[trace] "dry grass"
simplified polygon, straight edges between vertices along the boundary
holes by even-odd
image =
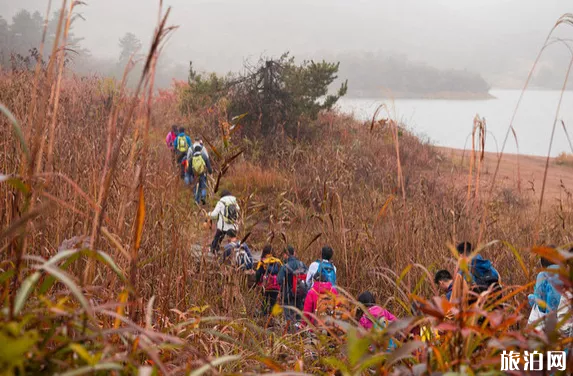
[[[573,154],[569,154],[564,152],[562,152],[555,158],[555,162],[557,165],[573,167]]]
[[[470,177],[391,120],[363,124],[342,115],[325,114],[310,126],[319,137],[309,140],[277,139],[273,147],[259,140],[248,140],[229,130],[223,105],[185,119],[177,112],[177,96],[164,92],[159,100],[153,100],[153,73],[155,59],[168,28],[161,17],[138,91],[128,92],[122,85],[97,78],[79,78],[63,75],[58,53],[48,67],[34,72],[0,72],[0,100],[16,118],[0,117],[0,228],[0,278],[3,307],[0,334],[9,346],[20,342],[23,350],[9,359],[0,356],[1,367],[26,373],[106,370],[133,374],[151,365],[164,374],[238,373],[287,372],[362,374],[368,367],[380,373],[459,370],[464,367],[484,372],[498,359],[500,349],[561,348],[566,344],[523,329],[526,295],[536,272],[537,256],[529,250],[538,242],[570,244],[573,207],[570,195],[539,215],[537,206],[502,188],[482,187],[479,163]],[[253,231],[249,241],[256,249],[269,242],[277,249],[292,243],[307,264],[317,258],[323,243],[334,247],[339,283],[352,297],[367,289],[375,292],[379,302],[401,318],[400,328],[373,334],[350,329],[346,338],[318,338],[313,345],[305,334],[289,335],[281,323],[269,329],[270,320],[254,319],[261,295],[247,287],[246,278],[228,267],[212,263],[191,253],[191,247],[205,250],[212,233],[202,227],[205,213],[193,204],[191,194],[177,178],[171,155],[163,145],[163,133],[175,122],[190,125],[192,135],[201,135],[209,144],[222,187],[230,188],[240,197],[245,232]],[[492,260],[501,274],[507,306],[503,312],[492,312],[481,299],[472,309],[440,300],[426,302],[423,314],[412,316],[411,301],[436,295],[430,275],[438,269],[467,266],[467,260],[454,258],[448,246],[464,239],[477,243],[478,238],[497,241],[482,245],[481,253]],[[443,335],[424,344],[401,335],[420,321],[430,321]],[[561,255],[537,248],[535,252],[555,259],[562,267],[563,276],[571,274],[571,263]],[[399,343],[400,350],[389,354],[384,351],[391,336]],[[478,317],[485,317],[491,326],[475,327]],[[469,186],[459,186],[460,174],[468,178]],[[488,199],[478,193],[484,188],[492,189]],[[376,355],[368,352],[369,345],[377,349]],[[494,337],[498,347],[488,346]],[[564,277],[566,289],[572,284]]]

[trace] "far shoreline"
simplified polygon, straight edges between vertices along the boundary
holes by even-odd
[[[487,93],[479,92],[444,92],[422,93],[410,93],[390,92],[380,93],[376,94],[372,92],[349,92],[345,97],[349,99],[369,99],[373,98],[388,99],[407,99],[430,100],[485,100],[498,99],[488,91]]]

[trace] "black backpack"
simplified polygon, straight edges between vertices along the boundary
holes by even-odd
[[[238,208],[235,202],[230,204],[226,204],[225,206],[224,217],[225,222],[229,224],[234,224],[238,219]]]
[[[305,298],[308,291],[308,288],[306,284],[307,269],[303,262],[297,259],[297,265],[296,269],[292,269],[289,263],[285,264],[286,270],[286,292],[298,300]]]

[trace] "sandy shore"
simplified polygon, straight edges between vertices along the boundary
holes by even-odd
[[[510,188],[518,189],[518,183],[521,182],[521,191],[529,194],[533,194],[536,198],[540,197],[541,193],[546,164],[546,157],[510,154],[504,154],[502,157],[498,174],[496,179],[497,183]],[[569,165],[559,165],[554,157],[550,159],[544,197],[544,203],[557,200],[561,198],[565,199],[567,195],[566,191],[573,192],[573,166]],[[439,147],[438,148],[444,156],[450,157],[454,164],[459,165],[469,166],[471,151]],[[482,169],[482,175],[485,179],[492,178],[495,171],[498,160],[498,153],[485,153]]]

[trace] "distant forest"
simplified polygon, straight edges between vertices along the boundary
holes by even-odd
[[[10,23],[0,15],[0,67],[6,69],[24,70],[33,68],[40,57],[38,50],[41,42],[44,28],[44,17],[38,12],[30,12],[26,10],[21,10],[13,16]],[[144,51],[142,43],[136,35],[128,32],[118,39],[119,53],[117,59],[111,58],[99,58],[92,55],[89,50],[82,46],[83,39],[74,34],[73,27],[68,36],[66,65],[76,73],[83,75],[97,74],[103,76],[121,79],[130,56],[139,61]],[[184,79],[188,73],[188,63],[172,64],[167,58],[161,57],[156,74],[156,86],[161,87],[166,87],[170,85],[175,77]],[[60,16],[60,12],[54,12],[48,21],[46,33],[43,61],[46,62],[51,52]],[[133,70],[132,77],[137,75],[141,68],[141,64]]]
[[[339,78],[349,80],[348,95],[356,97],[379,97],[383,95],[389,95],[397,97],[409,97],[476,96],[487,96],[490,86],[479,74],[463,70],[440,70],[421,63],[409,61],[405,56],[384,56],[380,54],[356,54],[336,55],[335,60],[340,61],[340,67]]]

